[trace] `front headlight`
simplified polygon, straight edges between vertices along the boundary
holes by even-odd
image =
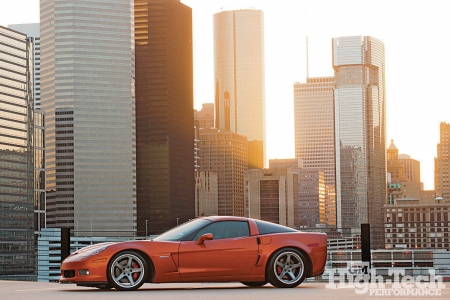
[[[84,258],[85,257],[91,256],[93,255],[97,255],[105,250],[108,246],[102,246],[104,247],[94,249],[90,251],[87,251],[81,254],[80,256]]]

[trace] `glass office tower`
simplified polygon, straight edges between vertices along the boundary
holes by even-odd
[[[264,168],[265,156],[265,98],[264,33],[263,12],[259,10],[240,10],[238,11],[224,11],[214,15],[214,68],[216,123],[216,128],[229,130],[247,137],[248,141],[248,149],[249,168]]]
[[[0,26],[0,275],[33,274],[35,261],[33,228],[34,222],[34,213],[33,200],[34,196],[33,173],[34,169],[33,160],[33,118],[32,111],[33,107],[32,88],[32,48],[25,34]]]
[[[33,91],[34,109],[40,109],[40,48],[40,23],[27,23],[25,24],[16,24],[8,25],[8,28],[15,30],[22,33],[26,34],[29,40],[31,41],[33,49],[33,86],[34,84]]]
[[[108,230],[114,235],[134,235],[136,228],[136,161],[134,79],[135,75],[134,30],[134,0],[104,0],[100,1],[42,0],[40,4],[41,36],[41,109],[45,111],[46,131],[46,177],[47,199],[47,227],[69,227],[75,230],[105,235]]]
[[[335,71],[335,123],[336,169],[337,217],[338,227],[351,228],[358,231],[361,223],[370,223],[373,228],[382,228],[384,223],[383,214],[383,206],[386,200],[386,114],[384,46],[382,42],[369,36],[338,37],[332,40],[333,52],[333,67]]]
[[[135,0],[136,78],[136,124],[137,146],[137,205],[138,231],[142,233],[157,234],[195,217],[194,143],[193,90],[192,9],[177,0]]]

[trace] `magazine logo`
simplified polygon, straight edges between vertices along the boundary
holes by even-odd
[[[325,288],[337,289],[335,288],[354,288],[356,294],[368,294],[371,296],[441,296],[441,289],[445,289],[445,285],[442,281],[442,277],[438,276],[436,278],[434,269],[430,269],[428,275],[414,277],[406,274],[406,270],[402,268],[392,268],[388,269],[388,274],[392,279],[385,279],[380,275],[376,275],[375,270],[371,270],[368,262],[360,263],[347,263],[347,267],[342,269],[329,269],[325,271],[329,274],[329,280]]]

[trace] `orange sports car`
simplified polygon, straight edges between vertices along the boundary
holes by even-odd
[[[145,283],[204,282],[240,282],[248,286],[262,286],[269,282],[276,287],[285,288],[297,287],[307,277],[317,276],[323,273],[325,267],[327,248],[327,234],[321,233],[303,232],[277,224],[249,218],[222,216],[214,216],[195,219],[174,228],[151,240],[140,240],[112,243],[103,243],[85,247],[73,253],[62,262],[60,282],[107,289],[112,288],[120,290],[136,290]]]

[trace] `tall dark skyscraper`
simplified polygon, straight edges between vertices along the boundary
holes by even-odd
[[[138,232],[158,233],[195,217],[194,145],[193,88],[192,9],[175,0],[135,0],[136,85],[136,124],[137,146],[137,208]]]

